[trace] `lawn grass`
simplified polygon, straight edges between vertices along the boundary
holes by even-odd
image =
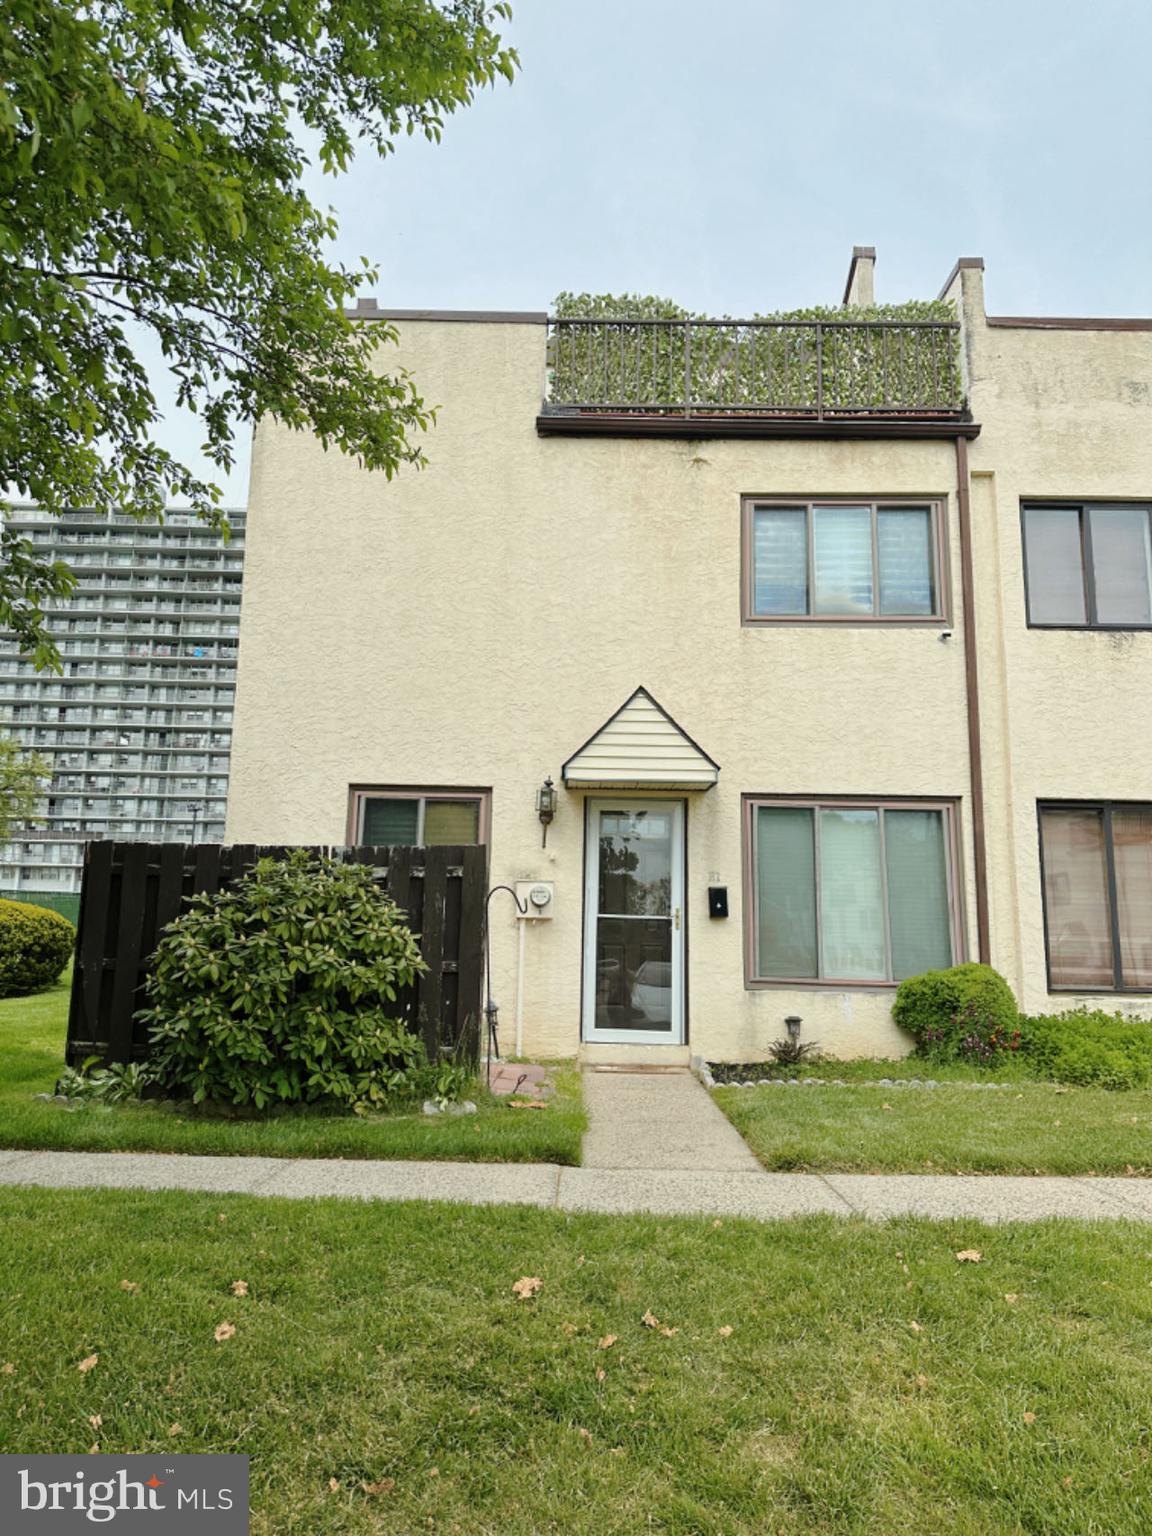
[[[263,1120],[227,1120],[207,1117],[192,1110],[167,1111],[148,1104],[112,1107],[90,1104],[76,1110],[35,1100],[37,1092],[51,1092],[63,1065],[68,1001],[68,979],[54,988],[28,997],[0,1001],[0,1147],[150,1151],[232,1155],[578,1163],[585,1122],[578,1071],[572,1066],[559,1066],[554,1073],[556,1096],[545,1110],[515,1109],[484,1092],[477,1092],[478,1113],[466,1116],[424,1116],[418,1113],[360,1118],[349,1115],[287,1114]]]
[[[847,1069],[855,1064],[839,1062],[824,1066],[822,1074],[845,1077],[850,1086],[716,1088],[714,1097],[766,1168],[778,1170],[939,1173],[1103,1174],[1152,1173],[1152,1092],[1138,1090],[1119,1092],[1019,1081],[1006,1088],[965,1086],[973,1080],[969,1070],[963,1082],[952,1081],[941,1067],[923,1072],[942,1083],[935,1089],[882,1087],[861,1073],[853,1079]]]
[[[565,1215],[532,1210],[271,1200],[234,1196],[0,1189],[0,1443],[7,1452],[245,1452],[252,1458],[253,1536],[351,1536],[375,1532],[476,1536],[847,1533],[875,1536],[1143,1536],[1152,1526],[1149,1229],[1130,1223],[1009,1225],[901,1220],[882,1226],[828,1217],[781,1223]],[[517,1301],[511,1286],[522,1275],[543,1280],[536,1299]],[[975,1248],[983,1261],[960,1264],[954,1254]],[[649,1308],[672,1336],[642,1324]],[[237,1329],[224,1343],[213,1338],[222,1321]]]

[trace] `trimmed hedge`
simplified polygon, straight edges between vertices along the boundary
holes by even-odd
[[[1023,1019],[1026,1057],[1038,1075],[1071,1084],[1116,1089],[1144,1087],[1152,1083],[1152,1023],[1102,1011],[1082,1009],[1057,1015],[1034,1016]]]
[[[942,1060],[986,1058],[1006,1049],[1020,1048],[1020,1018],[1016,1001],[1005,979],[989,965],[967,963],[944,970],[931,971],[902,981],[892,1011],[896,1023],[915,1037],[918,1054]]]
[[[71,957],[75,941],[75,929],[63,916],[45,908],[0,898],[0,997],[22,995],[50,986],[59,978]]]

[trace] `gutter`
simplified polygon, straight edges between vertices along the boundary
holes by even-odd
[[[973,832],[973,850],[976,903],[978,960],[982,963],[989,964],[990,951],[986,832],[978,680],[968,449],[966,436],[958,434],[955,438],[958,519],[961,563],[961,581],[968,738]]]

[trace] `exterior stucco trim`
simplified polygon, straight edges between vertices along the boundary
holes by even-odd
[[[758,417],[648,416],[614,413],[545,411],[535,418],[538,436],[600,436],[638,438],[651,437],[692,440],[742,438],[917,440],[950,440],[958,436],[974,440],[981,432],[980,424],[960,416],[935,418],[875,417],[820,419],[813,417]]]

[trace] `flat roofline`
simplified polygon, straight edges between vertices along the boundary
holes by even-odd
[[[492,323],[546,325],[549,319],[548,312],[526,311],[412,309],[379,308],[374,300],[360,300],[355,309],[345,309],[344,314],[351,319],[417,321],[460,323]]]
[[[1152,318],[1029,316],[986,316],[986,322],[989,327],[1031,329],[1102,331],[1152,331]]]

